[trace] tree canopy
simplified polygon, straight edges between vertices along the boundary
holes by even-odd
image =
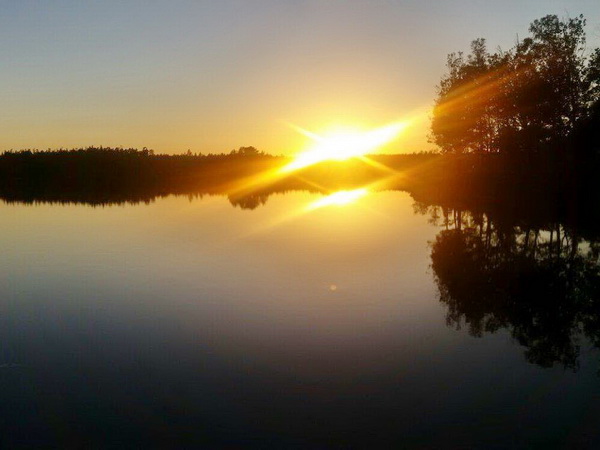
[[[561,19],[554,15],[549,15],[532,22],[529,28],[530,35],[519,41],[508,51],[489,52],[484,38],[472,40],[470,54],[459,52],[448,55],[447,72],[440,81],[432,119],[432,141],[446,153],[536,152],[570,135],[583,121],[588,119],[600,103],[600,49],[586,52],[585,18],[581,15],[574,18]]]

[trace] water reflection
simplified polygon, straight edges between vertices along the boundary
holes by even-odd
[[[595,347],[600,347],[600,233],[597,209],[568,198],[550,199],[541,192],[523,192],[519,203],[511,204],[512,194],[496,197],[492,204],[467,196],[443,197],[414,194],[413,212],[429,216],[429,223],[443,228],[431,243],[431,265],[440,300],[447,308],[446,323],[456,328],[466,327],[470,335],[480,337],[506,329],[519,344],[525,347],[525,356],[528,361],[543,367],[559,365],[572,370],[578,370],[582,342],[588,341]],[[6,203],[36,204],[40,203],[81,204],[96,206],[149,203],[166,196],[187,196],[190,202],[209,196],[226,196],[233,207],[248,211],[264,206],[272,195],[301,191],[325,195],[286,215],[286,220],[299,217],[298,211],[307,212],[326,206],[352,203],[375,189],[367,188],[346,189],[333,192],[302,180],[288,181],[284,184],[265,186],[251,191],[234,193],[216,185],[206,189],[167,192],[126,190],[99,192],[56,190],[34,190],[30,192],[2,191],[0,197]],[[274,228],[272,223],[261,230]],[[592,197],[591,204],[598,203]],[[280,218],[275,223],[286,221]]]
[[[306,210],[312,210],[324,207],[331,206],[341,206],[349,204],[354,202],[360,198],[368,194],[368,189],[364,188],[359,188],[351,191],[343,190],[328,195],[321,199],[315,201],[308,206]]]
[[[416,204],[415,210],[429,214],[431,222],[442,225],[442,229],[431,244],[431,263],[441,302],[447,306],[447,323],[457,328],[466,327],[471,335],[478,337],[504,329],[509,330],[512,337],[525,348],[525,356],[528,361],[543,367],[558,365],[577,371],[582,342],[588,341],[595,347],[600,347],[600,240],[595,236],[584,239],[576,228],[570,228],[556,222],[545,226],[533,225],[522,219],[519,223],[510,222],[506,216]]]
[[[573,411],[588,410],[590,430],[599,429],[600,390],[593,358],[583,352],[583,338],[598,343],[598,247],[594,223],[570,212],[574,222],[549,207],[507,213],[479,203],[462,208],[411,198],[406,192],[376,192],[343,207],[320,208],[305,215],[306,207],[329,197],[302,192],[287,195],[223,197],[173,196],[146,206],[107,208],[6,205],[1,228],[3,257],[0,263],[0,396],[0,445],[72,447],[114,446],[126,442],[138,447],[222,448],[226,447],[325,448],[329,446],[445,448],[451,435],[453,447],[470,448],[558,442],[582,422]],[[510,333],[526,345],[529,359],[539,364],[580,368],[577,373],[525,364],[521,350],[505,338]],[[485,339],[475,339],[444,325],[445,314],[453,326],[465,324]],[[533,399],[523,393],[545,392]]]
[[[254,193],[246,195],[240,196],[229,195],[228,198],[232,206],[241,208],[242,209],[251,210],[255,209],[260,206],[264,206],[268,199],[271,194],[267,193]]]

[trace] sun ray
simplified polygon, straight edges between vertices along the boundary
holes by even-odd
[[[286,122],[285,121],[286,125],[287,125],[299,133],[315,141],[318,141],[322,139],[318,134],[312,132],[292,123]]]
[[[386,165],[374,160],[371,158],[367,156],[362,156],[358,159],[365,163],[369,165],[382,171],[387,172],[393,175],[396,175],[400,173],[400,172],[396,170],[391,168]]]

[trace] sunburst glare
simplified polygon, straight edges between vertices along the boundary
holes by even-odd
[[[315,145],[306,151],[301,153],[290,163],[280,170],[285,173],[304,168],[322,161],[329,160],[346,160],[355,157],[362,156],[393,140],[409,125],[407,121],[393,123],[373,130],[365,132],[350,130],[351,131],[333,132],[322,136],[300,129],[298,130],[315,141]]]

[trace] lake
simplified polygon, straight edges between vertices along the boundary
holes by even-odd
[[[406,192],[386,191],[357,196],[343,204],[309,192],[280,193],[244,210],[224,196],[167,196],[152,202],[93,207],[85,204],[0,203],[0,444],[4,447],[270,447],[274,448],[489,447],[600,447],[600,313],[597,244],[560,226],[550,229],[491,218],[479,212],[453,211],[418,203]]]

